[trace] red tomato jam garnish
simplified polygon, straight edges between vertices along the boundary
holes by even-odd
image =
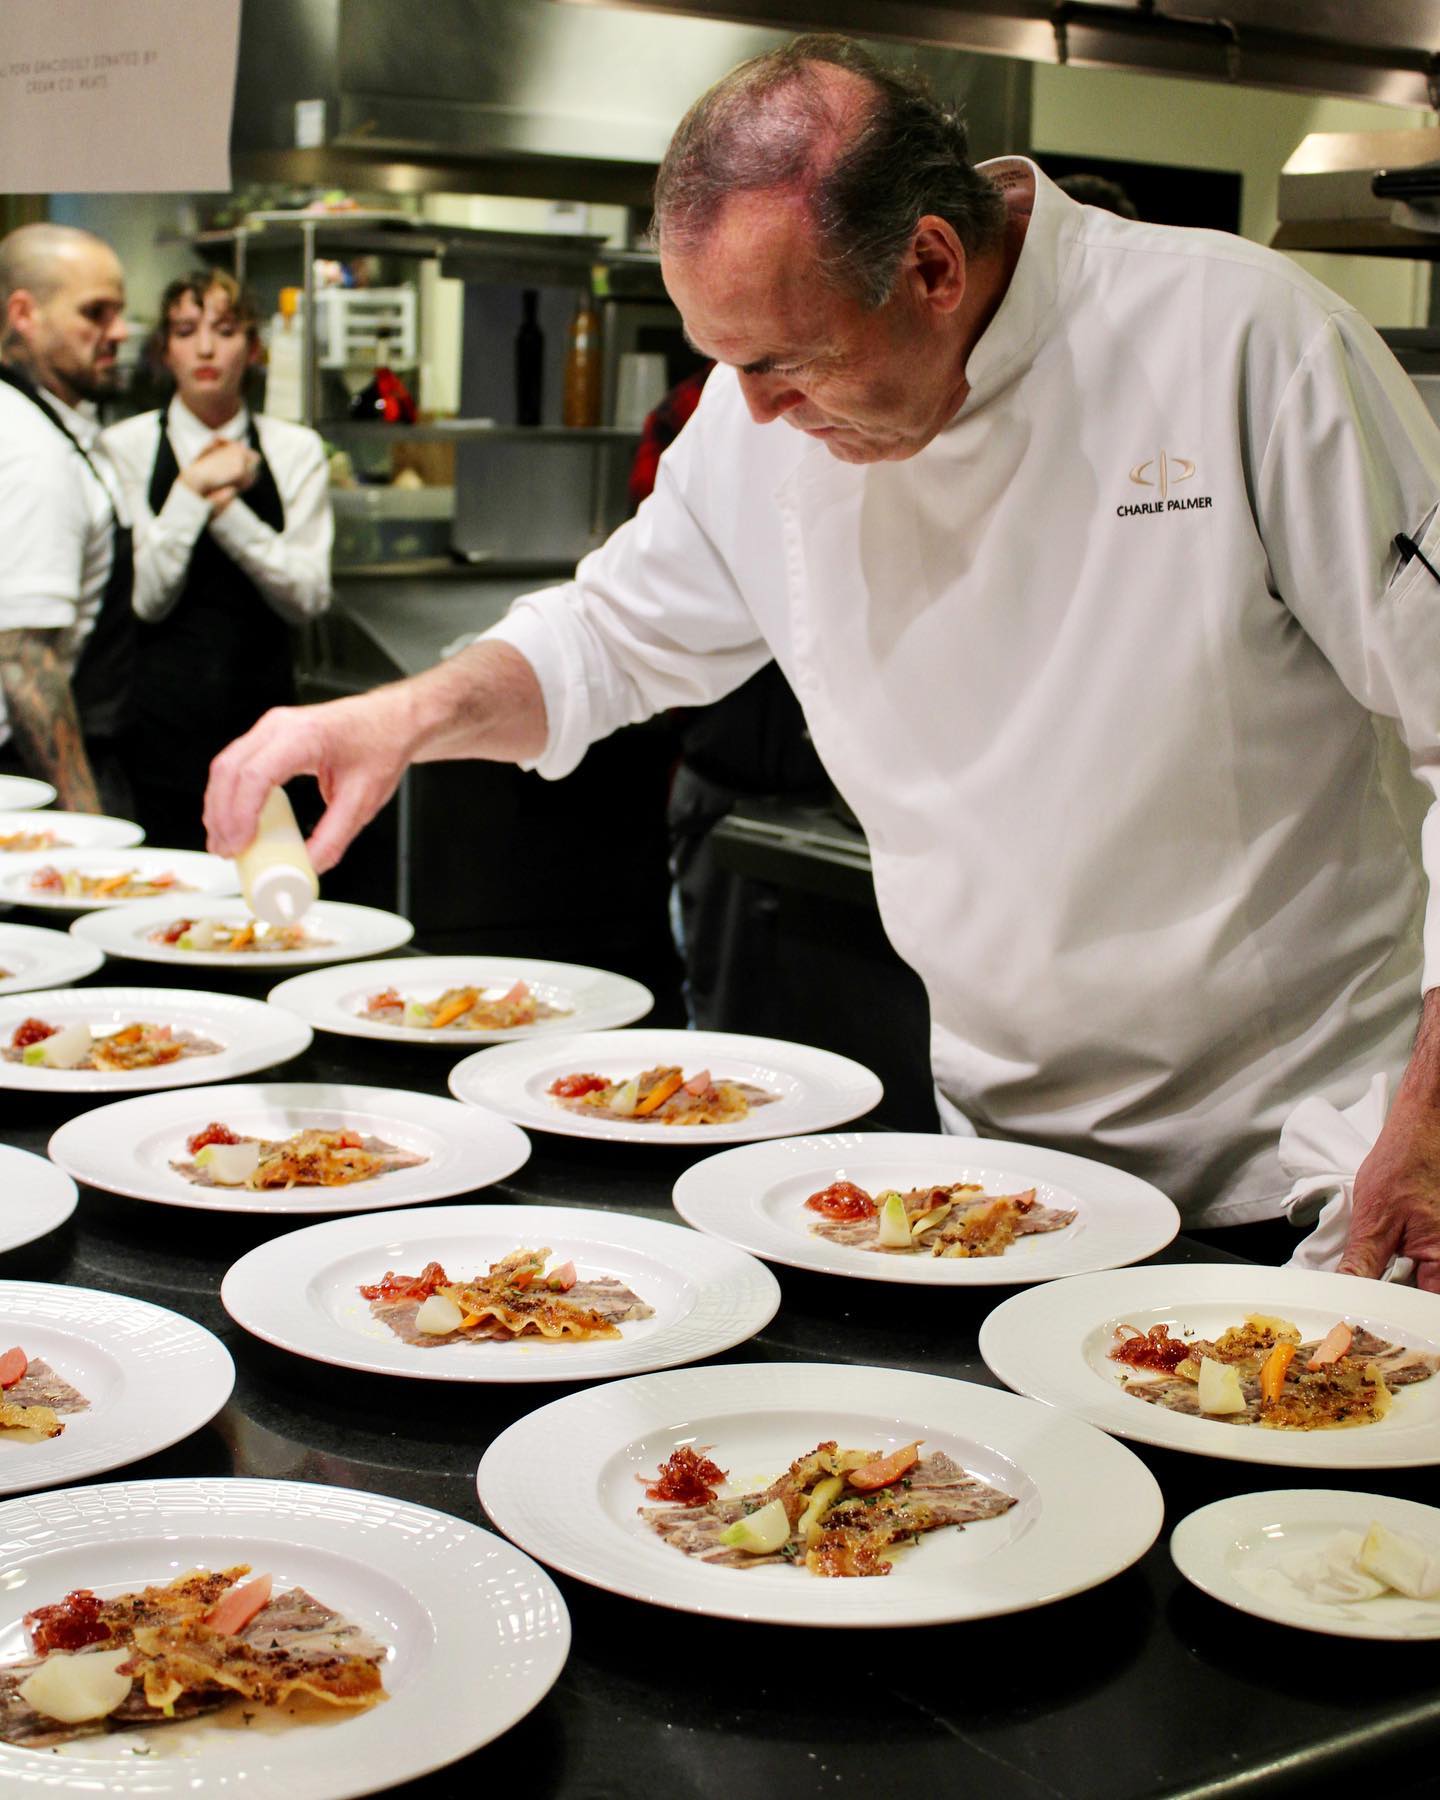
[[[862,1189],[849,1181],[838,1181],[814,1194],[805,1202],[805,1206],[834,1221],[853,1221],[873,1217],[877,1211],[875,1200]]]
[[[366,1011],[373,1012],[384,1010],[403,1010],[404,1004],[403,998],[393,986],[369,998]]]
[[[187,1147],[192,1156],[197,1155],[200,1150],[210,1145],[234,1145],[241,1141],[238,1135],[223,1123],[213,1122],[187,1140]]]
[[[100,1620],[101,1602],[90,1590],[75,1590],[58,1603],[41,1607],[25,1615],[24,1624],[36,1654],[43,1655],[55,1650],[74,1651],[109,1638],[111,1634],[109,1627]]]
[[[53,866],[46,866],[35,871],[31,878],[30,887],[36,892],[62,892],[64,884],[61,871]]]
[[[645,1487],[646,1497],[653,1500],[667,1501],[700,1506],[714,1499],[716,1486],[727,1479],[727,1473],[702,1453],[689,1446],[681,1446],[657,1469],[657,1479]]]
[[[12,1048],[19,1050],[56,1034],[59,1028],[36,1018],[27,1018],[16,1029],[12,1038]]]
[[[433,1261],[426,1265],[418,1276],[409,1276],[388,1270],[380,1283],[369,1285],[361,1285],[359,1289],[360,1295],[368,1300],[400,1301],[412,1299],[423,1302],[441,1288],[453,1285],[440,1263]]]
[[[579,1098],[589,1093],[601,1091],[610,1085],[604,1078],[592,1073],[579,1073],[558,1077],[551,1085],[548,1092],[560,1098]]]
[[[159,941],[168,945],[176,944],[181,936],[190,930],[195,921],[187,919],[182,919],[174,922],[159,934]]]
[[[1132,1327],[1122,1326],[1117,1329],[1132,1333],[1109,1351],[1109,1357],[1133,1367],[1148,1369],[1170,1375],[1189,1354],[1189,1346],[1181,1340],[1170,1339],[1167,1325],[1158,1324],[1145,1334]]]

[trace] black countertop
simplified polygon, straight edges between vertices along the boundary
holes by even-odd
[[[1345,1486],[1347,1476],[1221,1463],[1137,1446],[1163,1488],[1168,1518],[1158,1542],[1136,1566],[1099,1589],[1035,1612],[967,1625],[862,1633],[754,1626],[669,1613],[558,1578],[573,1617],[573,1652],[557,1686],[530,1716],[494,1745],[403,1791],[425,1796],[482,1795],[498,1784],[571,1800],[637,1795],[728,1800],[754,1795],[978,1796],[978,1800],[1220,1800],[1228,1796],[1352,1794],[1358,1777],[1369,1795],[1431,1795],[1440,1763],[1440,1646],[1361,1645],[1289,1630],[1237,1614],[1187,1586],[1168,1558],[1168,1530],[1189,1511],[1223,1496],[1278,1486]],[[97,1480],[237,1474],[349,1485],[433,1506],[484,1526],[473,1483],[478,1457],[500,1429],[569,1387],[464,1389],[354,1374],[307,1362],[249,1339],[224,1314],[217,1295],[224,1272],[239,1255],[294,1223],[178,1211],[86,1190],[66,1227],[0,1259],[0,1278],[65,1282],[135,1295],[186,1313],[224,1339],[238,1365],[235,1395],[215,1423],[166,1452]],[[1004,1291],[907,1290],[901,1321],[889,1288],[780,1269],[782,1307],[768,1329],[717,1362],[818,1360],[916,1369],[994,1385],[976,1350],[979,1323]],[[511,1202],[587,1205],[673,1221],[669,1191],[691,1152],[589,1143],[534,1134],[531,1161],[485,1195]],[[444,1094],[449,1055],[325,1035],[274,1078],[363,1082]],[[0,1094],[0,1140],[42,1153],[52,1131],[93,1100],[48,1101]],[[1418,1500],[1436,1498],[1432,1471],[1366,1471],[1353,1484]],[[160,986],[171,970],[119,963],[94,980]],[[1182,1238],[1161,1260],[1216,1260],[1216,1254]],[[269,976],[216,981],[230,991],[264,994]]]

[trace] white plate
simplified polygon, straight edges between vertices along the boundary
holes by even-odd
[[[663,1368],[717,1354],[762,1331],[779,1307],[780,1290],[772,1274],[751,1257],[675,1225],[596,1209],[501,1205],[433,1208],[420,1215],[383,1215],[340,1220],[291,1233],[251,1250],[226,1273],[220,1297],[227,1310],[248,1332],[291,1352],[342,1367],[425,1380],[514,1383],[592,1380]],[[623,1323],[621,1339],[563,1344],[528,1342],[443,1345],[427,1349],[406,1345],[373,1318],[357,1286],[377,1282],[388,1271],[416,1273],[433,1259],[456,1278],[481,1270],[517,1249],[549,1246],[557,1260],[573,1260],[582,1278],[615,1275],[655,1310],[655,1317]]]
[[[1166,1246],[1180,1228],[1175,1205],[1147,1182],[1088,1159],[1036,1146],[924,1133],[848,1133],[742,1146],[705,1159],[683,1173],[674,1187],[674,1206],[691,1225],[769,1260],[805,1269],[869,1280],[939,1286],[1019,1285],[1140,1260]],[[836,1244],[810,1232],[818,1217],[804,1203],[815,1192],[838,1180],[851,1181],[873,1196],[884,1190],[972,1181],[999,1195],[1035,1187],[1040,1204],[1078,1211],[1078,1219],[1058,1232],[1021,1237],[999,1257],[947,1258],[918,1254],[893,1256]]]
[[[1172,1558],[1182,1574],[1205,1593],[1241,1611],[1282,1624],[1341,1637],[1411,1641],[1440,1638],[1440,1598],[1414,1601],[1392,1590],[1364,1602],[1333,1604],[1318,1602],[1288,1577],[1287,1566],[1319,1550],[1342,1529],[1363,1533],[1375,1520],[1395,1531],[1422,1538],[1440,1550],[1440,1509],[1387,1495],[1322,1489],[1266,1491],[1227,1498],[1193,1512],[1176,1527],[1170,1542]]]
[[[222,1800],[239,1792],[264,1800],[340,1800],[390,1789],[457,1760],[502,1734],[537,1705],[558,1678],[569,1651],[570,1626],[563,1600],[546,1573],[490,1532],[429,1508],[353,1490],[283,1481],[210,1479],[117,1483],[40,1496],[0,1506],[0,1549],[7,1597],[0,1609],[0,1648],[7,1660],[24,1652],[22,1614],[81,1585],[106,1595],[164,1581],[195,1567],[248,1563],[284,1588],[302,1586],[390,1647],[382,1675],[389,1699],[354,1717],[290,1729],[257,1716],[248,1729],[226,1729],[213,1720],[80,1739],[54,1753],[0,1745],[0,1777],[46,1793],[140,1795],[155,1800]]]
[[[361,963],[296,977],[271,990],[269,1000],[292,1011],[316,1029],[343,1035],[456,1049],[621,1026],[645,1015],[653,1006],[653,995],[640,983],[622,975],[581,965],[512,956],[411,957],[403,962]],[[453,1028],[434,1030],[386,1024],[362,1017],[362,1009],[373,995],[394,985],[404,996],[430,1001],[452,987],[471,986],[501,994],[522,978],[544,1002],[566,1009],[564,1016],[506,1030],[478,1031]]]
[[[168,1024],[222,1044],[220,1052],[189,1057],[155,1068],[129,1071],[63,1070],[0,1061],[0,1087],[39,1093],[129,1093],[207,1084],[281,1064],[308,1048],[313,1034],[295,1018],[261,1001],[176,988],[100,987],[94,988],[43,990],[0,1001],[0,1044],[8,1045],[18,1024],[31,1015],[62,1027],[84,1020],[97,1035],[137,1022]]]
[[[870,1111],[883,1096],[881,1080],[857,1062],[815,1047],[773,1039],[710,1031],[639,1029],[506,1045],[464,1058],[450,1071],[449,1086],[458,1099],[491,1109],[526,1127],[563,1135],[634,1143],[719,1146],[822,1130]],[[626,1078],[658,1065],[680,1065],[689,1076],[708,1068],[715,1079],[744,1081],[780,1095],[779,1099],[754,1108],[741,1120],[713,1125],[657,1125],[579,1115],[557,1104],[546,1091],[557,1076],[592,1071],[612,1079]]]
[[[1398,1389],[1389,1415],[1374,1425],[1348,1429],[1282,1431],[1172,1413],[1124,1394],[1120,1376],[1143,1377],[1108,1358],[1115,1327],[1122,1322],[1146,1330],[1156,1323],[1187,1327],[1208,1338],[1255,1312],[1281,1316],[1297,1325],[1306,1340],[1319,1339],[1341,1318],[1366,1326],[1384,1338],[1440,1354],[1440,1296],[1357,1277],[1291,1269],[1229,1264],[1170,1265],[1077,1276],[1051,1287],[1023,1292],[1003,1301],[981,1324],[978,1346],[987,1365],[1007,1385],[1123,1437],[1221,1459],[1309,1468],[1415,1467],[1436,1462],[1440,1440],[1440,1377]]]
[[[234,1365],[222,1342],[195,1322],[169,1310],[127,1296],[61,1285],[0,1281],[0,1335],[32,1357],[44,1360],[91,1402],[88,1411],[66,1416],[63,1435],[38,1443],[0,1441],[0,1493],[13,1494],[75,1481],[129,1464],[173,1445],[208,1423],[228,1401],[234,1382]]]
[[[0,812],[0,838],[19,832],[53,832],[62,843],[54,850],[39,852],[0,852],[0,856],[23,854],[55,855],[62,847],[127,847],[142,844],[145,834],[142,827],[131,821],[100,815],[57,810],[29,811]]]
[[[55,988],[80,979],[100,967],[104,960],[103,954],[92,945],[77,941],[62,931],[0,921],[0,970],[10,970],[9,976],[0,976],[0,996],[43,988]]]
[[[86,899],[34,892],[28,884],[36,870],[49,867],[97,876],[116,875],[130,870],[149,877],[170,873],[187,884],[188,890],[175,893],[177,905],[193,905],[201,894],[224,895],[237,893],[239,882],[234,862],[201,852],[148,846],[120,849],[97,847],[9,854],[0,865],[0,899],[9,904],[73,914],[99,908],[109,909],[136,903],[126,899]]]
[[[518,1420],[492,1443],[477,1471],[480,1499],[497,1527],[543,1562],[604,1589],[679,1610],[747,1620],[818,1626],[903,1626],[989,1617],[1045,1604],[1097,1585],[1137,1561],[1157,1536],[1164,1511],[1158,1485],[1137,1457],[1085,1425],[983,1386],[909,1371],[821,1364],[768,1363],[677,1371],[610,1384],[560,1399]],[[793,1459],[829,1437],[854,1447],[896,1448],[918,1438],[1018,1500],[1002,1517],[927,1535],[913,1551],[900,1552],[885,1580],[822,1579],[783,1565],[740,1571],[706,1565],[666,1544],[639,1516],[643,1484],[680,1444],[710,1445],[734,1492],[752,1491],[781,1474]]]
[[[78,1199],[77,1187],[70,1177],[46,1159],[10,1146],[0,1146],[0,1252],[8,1251],[34,1241],[62,1225],[74,1212]]]
[[[49,1142],[48,1154],[79,1181],[139,1200],[197,1210],[292,1215],[370,1211],[465,1194],[510,1175],[528,1159],[531,1144],[523,1132],[507,1122],[448,1100],[415,1092],[339,1084],[269,1083],[183,1089],[121,1101],[80,1114],[58,1129]],[[301,1186],[266,1191],[197,1186],[171,1169],[171,1161],[187,1159],[186,1140],[216,1119],[242,1135],[280,1139],[306,1128],[351,1128],[429,1158],[417,1167],[391,1170],[368,1181],[340,1187]]]
[[[35,778],[22,776],[0,775],[0,809],[7,811],[45,807],[57,797],[57,789],[48,782]]]
[[[152,942],[150,934],[180,918],[202,918],[228,924],[245,924],[252,916],[244,899],[179,895],[92,911],[74,920],[69,929],[72,935],[98,947],[110,956],[185,967],[229,969],[239,974],[251,969],[291,968],[378,955],[409,942],[414,928],[408,920],[385,910],[344,903],[317,901],[304,916],[305,929],[328,942],[310,948],[233,953],[178,950],[177,946]]]

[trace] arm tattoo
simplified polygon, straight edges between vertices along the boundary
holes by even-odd
[[[54,783],[62,809],[98,813],[101,807],[95,779],[85,750],[67,666],[58,649],[58,630],[12,630],[0,632],[0,685],[15,749],[26,769]]]

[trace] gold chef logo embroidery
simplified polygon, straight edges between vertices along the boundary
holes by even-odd
[[[1116,509],[1118,517],[1146,516],[1166,512],[1208,509],[1213,504],[1209,495],[1173,496],[1172,490],[1193,479],[1198,471],[1194,460],[1161,449],[1132,466],[1129,472],[1129,481],[1136,486],[1152,490],[1157,498],[1121,504]]]

